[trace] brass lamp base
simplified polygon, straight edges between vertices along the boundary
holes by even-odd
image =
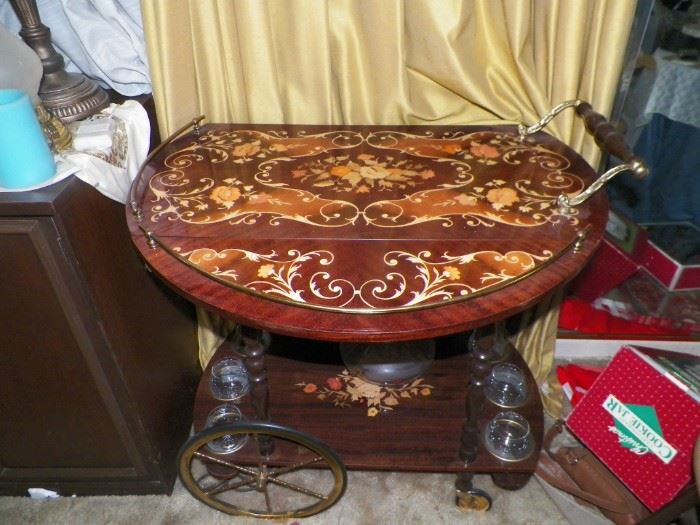
[[[109,104],[108,94],[93,81],[79,74],[66,72],[64,58],[52,47],[50,29],[41,23],[35,0],[9,0],[22,26],[20,36],[37,54],[41,58],[43,69],[43,76],[38,94],[47,110],[67,123],[85,118],[99,111]]]
[[[39,95],[46,109],[66,123],[83,119],[98,112],[109,104],[109,99],[105,91],[93,81],[79,74],[63,72],[60,78],[44,78],[40,87]]]

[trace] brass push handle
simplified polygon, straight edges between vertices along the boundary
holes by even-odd
[[[570,107],[574,107],[578,115],[582,117],[587,131],[592,134],[598,145],[612,155],[622,160],[623,164],[614,167],[604,173],[582,192],[572,197],[566,194],[559,195],[558,205],[564,210],[580,205],[594,194],[616,175],[625,171],[631,171],[636,178],[641,179],[649,175],[649,170],[641,158],[635,155],[627,144],[624,138],[604,116],[594,111],[589,103],[579,100],[571,100],[563,102],[555,107],[536,124],[529,127],[519,125],[519,133],[521,141],[527,136],[541,130],[560,112]]]

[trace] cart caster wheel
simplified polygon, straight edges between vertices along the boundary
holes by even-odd
[[[338,501],[343,494],[347,483],[346,469],[337,454],[325,444],[307,434],[268,422],[236,422],[212,427],[192,436],[180,449],[177,460],[178,474],[183,484],[195,498],[211,507],[228,514],[268,518],[303,518],[322,512]],[[260,450],[273,450],[268,456]]]
[[[490,510],[492,503],[490,496],[483,490],[473,488],[465,491],[459,490],[456,491],[456,504],[460,511],[465,512],[479,511],[484,512]]]

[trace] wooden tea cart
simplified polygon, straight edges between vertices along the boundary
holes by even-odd
[[[542,437],[542,409],[536,386],[518,352],[509,346],[504,354],[493,351],[494,339],[474,339],[469,349],[467,334],[475,328],[499,322],[531,306],[570,279],[584,266],[602,237],[607,216],[607,198],[598,189],[617,172],[631,170],[643,176],[646,170],[608,123],[581,100],[562,103],[534,126],[388,127],[205,124],[196,119],[153,152],[133,185],[127,218],[133,241],[150,269],[186,298],[240,325],[240,330],[217,351],[212,363],[227,355],[242,355],[250,377],[251,390],[239,405],[246,420],[204,429],[207,414],[220,403],[209,394],[207,367],[197,395],[193,436],[182,448],[179,460],[180,479],[196,498],[221,511],[267,517],[304,517],[326,509],[343,495],[347,468],[457,473],[457,504],[467,508],[489,508],[489,496],[471,485],[473,473],[491,473],[496,484],[507,489],[522,488],[534,471]],[[517,411],[527,418],[535,444],[533,453],[521,461],[504,461],[485,450],[482,437],[485,424],[502,408],[484,400],[483,380],[497,361],[511,361],[526,371],[530,397]],[[338,344],[397,342],[427,339],[437,340],[438,351],[430,371],[404,384],[383,386],[365,382],[347,372],[338,356]],[[600,177],[575,151],[540,130],[557,112],[573,106],[600,143],[624,163]],[[245,444],[233,454],[215,454],[207,446],[217,439],[237,437]]]

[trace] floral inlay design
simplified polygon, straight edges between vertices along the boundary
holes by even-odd
[[[391,155],[379,156],[367,153],[363,153],[353,157],[349,155],[328,156],[322,159],[315,159],[303,164],[292,171],[292,177],[302,182],[309,182],[314,188],[328,188],[336,192],[344,192],[367,193],[384,190],[413,188],[417,186],[421,180],[427,180],[435,177],[435,172],[426,165],[405,158],[399,159]]]
[[[151,222],[158,222],[163,218],[194,224],[209,224],[226,221],[232,224],[253,224],[261,215],[271,215],[273,222],[276,218],[290,216],[305,223],[304,215],[296,213],[302,200],[308,216],[326,226],[335,226],[336,208],[349,206],[342,203],[337,203],[300,192],[280,190],[280,185],[257,179],[266,175],[271,166],[279,162],[288,162],[301,157],[318,155],[331,150],[335,151],[357,146],[363,139],[359,134],[347,131],[328,132],[315,135],[290,137],[283,132],[266,132],[251,130],[228,131],[212,130],[167,156],[164,162],[165,168],[154,175],[149,182],[149,190],[152,195]],[[190,179],[189,171],[195,164],[208,164],[215,170],[221,168],[228,175],[221,177],[211,176],[196,180]],[[256,177],[235,176],[226,166],[249,164],[263,167]],[[356,216],[355,206],[349,205],[352,216]],[[341,224],[349,223],[343,218]]]
[[[281,128],[211,124],[169,143],[147,166],[132,205],[143,211],[139,224],[152,242],[208,277],[237,290],[268,299],[319,310],[358,313],[419,309],[461,301],[496,291],[540,270],[568,251],[577,240],[581,222],[590,219],[586,207],[563,210],[557,203],[560,195],[577,196],[595,175],[576,155],[552,139],[521,138],[509,128],[456,128],[434,127],[389,130],[355,127],[339,128],[290,126]]]
[[[546,264],[554,255],[545,249],[538,255],[522,251],[497,252],[485,251],[454,255],[448,253],[434,254],[426,250],[415,253],[398,250],[381,253],[368,252],[363,255],[367,272],[357,274],[356,281],[339,275],[341,270],[334,271],[335,255],[329,250],[306,251],[291,249],[284,254],[273,251],[264,254],[242,249],[226,249],[218,251],[210,248],[200,248],[187,252],[175,247],[175,254],[191,265],[226,284],[279,301],[296,303],[313,308],[339,310],[346,312],[391,311],[465,299],[502,286],[534,271],[538,265]]]
[[[412,398],[429,397],[432,393],[434,386],[425,383],[421,377],[399,386],[382,386],[371,383],[351,374],[347,370],[343,370],[339,375],[327,378],[324,386],[305,382],[297,383],[296,386],[301,387],[304,393],[314,395],[319,399],[331,402],[337,407],[344,408],[349,407],[353,403],[358,403],[367,406],[367,416],[374,417],[384,412],[394,410],[402,400],[407,400]]]
[[[467,226],[493,226],[497,223],[503,223],[519,226],[538,226],[549,222],[556,223],[561,216],[550,196],[532,190],[529,181],[525,181],[519,186],[509,186],[507,181],[500,179],[493,179],[480,186],[460,187],[458,192],[453,188],[417,191],[402,199],[381,201],[371,204],[364,209],[364,215],[368,223],[381,227],[411,226],[439,219],[445,228],[455,224],[456,218],[461,217]],[[577,224],[577,218],[568,218],[572,224]]]
[[[236,131],[211,131],[169,155],[164,161],[165,167],[149,180],[150,200],[149,220],[154,223],[166,220],[201,225],[226,222],[234,226],[264,223],[278,227],[287,221],[332,228],[362,224],[383,228],[406,227],[431,222],[450,228],[458,219],[468,226],[493,226],[497,224],[531,227],[563,221],[577,225],[577,210],[562,212],[556,203],[562,193],[573,197],[586,187],[579,177],[569,172],[570,161],[564,156],[511,134],[494,132],[456,133],[440,137],[388,131],[363,135],[359,132],[343,131],[291,137],[282,132]],[[191,179],[189,169],[197,164],[208,164],[207,176]],[[504,165],[512,167],[510,172],[525,174],[506,179],[502,169]]]

